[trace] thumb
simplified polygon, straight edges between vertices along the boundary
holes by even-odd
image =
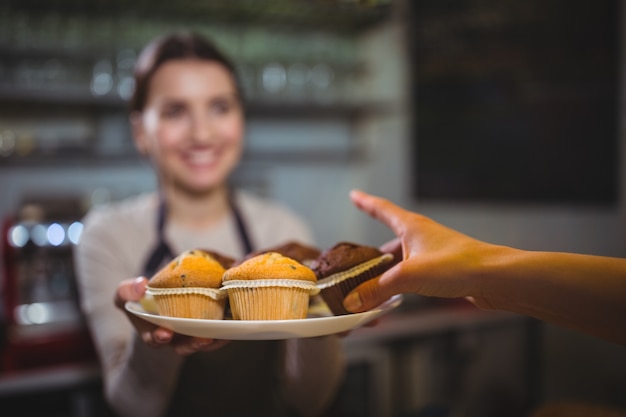
[[[115,304],[119,307],[123,309],[126,301],[138,301],[144,296],[146,288],[147,283],[147,279],[144,277],[137,277],[139,278],[130,279],[122,281],[119,285],[116,292],[115,297]]]
[[[357,287],[345,297],[343,304],[347,310],[354,313],[366,311],[375,308],[396,294],[389,287],[379,285],[380,277],[366,281]]]

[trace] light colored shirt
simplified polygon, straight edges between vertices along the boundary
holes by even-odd
[[[188,357],[179,356],[170,347],[152,348],[142,342],[125,314],[114,306],[113,299],[119,281],[141,275],[146,261],[157,242],[157,224],[158,199],[156,194],[143,194],[106,207],[91,210],[84,219],[84,229],[75,256],[81,306],[85,315],[101,361],[106,396],[111,406],[120,416],[157,417],[166,415],[191,417],[197,415],[222,417],[233,416],[285,416],[288,409],[297,411],[297,415],[318,416],[332,400],[343,378],[345,362],[339,339],[335,336],[277,341],[234,341],[213,352],[197,353]],[[236,192],[236,201],[255,249],[274,246],[292,240],[312,245],[312,232],[300,218],[284,206],[241,192]],[[175,254],[194,248],[211,249],[236,259],[244,255],[233,215],[207,230],[186,230],[167,222],[164,237]]]

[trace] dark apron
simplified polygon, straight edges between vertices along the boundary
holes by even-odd
[[[144,266],[143,275],[149,278],[155,273],[167,262],[174,258],[175,255],[167,243],[165,239],[164,233],[167,211],[164,199],[161,199],[158,210],[157,223],[157,244],[148,258]],[[251,253],[253,249],[252,243],[244,221],[240,211],[234,199],[234,196],[230,192],[228,201],[232,213],[235,219],[239,239],[245,254]]]
[[[281,362],[282,352],[280,341],[234,341],[213,352],[198,352],[185,358],[169,407],[167,417],[276,417],[288,415],[284,401],[280,399],[278,376]],[[176,256],[165,240],[166,205],[162,199],[159,205],[157,223],[157,244],[145,263],[143,275],[148,278]],[[231,193],[229,197],[229,205],[236,222],[237,232],[244,254],[252,253],[254,248],[240,211]]]

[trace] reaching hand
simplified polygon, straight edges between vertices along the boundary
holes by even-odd
[[[344,302],[347,309],[354,312],[367,310],[377,306],[395,294],[406,293],[416,293],[420,295],[451,298],[473,296],[472,301],[483,307],[490,307],[481,299],[479,289],[475,287],[470,278],[478,265],[485,260],[487,255],[498,247],[474,239],[446,227],[422,215],[405,210],[384,199],[372,196],[359,191],[352,191],[350,196],[354,204],[360,209],[389,227],[397,237],[380,248],[402,256],[402,261],[383,274],[376,280],[371,280],[361,285],[347,296]]]

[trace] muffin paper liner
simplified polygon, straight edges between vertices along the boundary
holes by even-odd
[[[394,258],[392,254],[387,253],[379,257],[366,261],[347,270],[336,273],[322,279],[317,282],[317,288],[323,289],[331,287],[349,279],[354,278],[375,268],[381,266],[386,266],[387,263],[391,262]]]
[[[303,319],[307,316],[309,301],[309,295],[308,290],[300,288],[276,287],[259,287],[253,288],[240,287],[228,289],[233,320],[278,320]]]
[[[204,295],[209,297],[215,300],[225,299],[227,295],[222,289],[199,287],[191,287],[169,288],[157,288],[148,286],[146,290],[146,294],[151,296],[168,295],[180,295],[193,294]]]
[[[392,254],[385,254],[381,256],[365,262],[347,270],[329,276],[318,281],[317,286],[321,290],[320,294],[334,315],[339,315],[352,314],[343,307],[343,301],[346,295],[359,285],[382,274],[388,267],[391,262],[394,258]]]
[[[227,296],[226,292],[219,289],[195,287],[190,288],[147,288],[146,294],[153,297],[154,301],[158,307],[159,314],[172,317],[189,318],[219,320],[223,319]]]
[[[225,282],[223,287],[228,293],[233,319],[238,320],[278,320],[303,319],[307,317],[310,296],[319,293],[319,290],[313,282],[298,280],[266,280],[236,280]]]
[[[315,283],[308,281],[300,280],[278,279],[259,279],[255,280],[232,280],[223,282],[222,290],[229,290],[235,288],[249,288],[272,287],[285,287],[289,288],[293,287],[305,290],[307,290],[309,295],[314,295],[319,293],[319,289]]]

